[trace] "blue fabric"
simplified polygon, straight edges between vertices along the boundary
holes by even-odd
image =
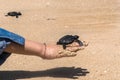
[[[9,40],[13,42],[17,43],[21,45],[24,45],[25,39],[21,36],[14,33],[8,31],[4,29],[0,28],[0,41],[1,39],[4,40],[4,39]]]
[[[6,59],[10,56],[11,53],[5,52],[4,51],[4,50],[6,47],[8,45],[12,42],[14,42],[20,45],[24,45],[25,41],[25,39],[21,36],[11,32],[4,29],[0,28],[0,65],[4,63]]]
[[[10,44],[10,42],[8,42],[4,40],[2,41],[0,41],[0,56],[8,44]]]

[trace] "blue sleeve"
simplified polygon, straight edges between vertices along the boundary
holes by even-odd
[[[0,28],[0,65],[4,63],[6,59],[10,56],[11,53],[4,52],[5,49],[7,45],[8,45],[12,42],[14,42],[20,45],[24,45],[25,41],[25,39],[21,36],[12,32],[8,31],[4,29]]]
[[[0,65],[2,65],[7,59],[11,54],[12,53],[4,52],[4,51],[7,45],[8,45],[12,42],[8,42],[4,40],[2,41],[0,41]]]
[[[12,42],[14,42],[21,45],[24,45],[25,41],[25,39],[21,36],[12,32],[8,31],[4,29],[0,28],[0,41],[6,40]]]
[[[6,42],[5,40],[1,41],[0,42],[0,56],[8,44],[10,44],[10,42]]]

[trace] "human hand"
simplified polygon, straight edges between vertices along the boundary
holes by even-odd
[[[64,48],[60,45],[53,44],[51,45],[49,44],[44,47],[46,48],[44,52],[45,52],[44,55],[44,57],[42,58],[47,59],[52,59],[64,57],[72,57],[77,55],[76,52],[80,51],[78,50],[82,50],[89,45],[88,44],[88,43],[84,41],[83,40],[83,45],[81,46],[76,42],[74,42],[70,44],[69,43],[66,47],[66,49],[62,49]]]

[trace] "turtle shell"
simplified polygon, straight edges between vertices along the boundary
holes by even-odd
[[[79,38],[80,37],[76,35],[74,36],[70,35],[66,35],[62,37],[62,39],[61,37],[57,43],[58,44],[67,44],[65,45],[70,44]]]
[[[9,17],[10,16],[14,16],[21,15],[21,13],[19,12],[8,12]]]

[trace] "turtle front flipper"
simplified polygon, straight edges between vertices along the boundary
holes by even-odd
[[[63,45],[63,49],[66,49],[66,45],[64,43]]]
[[[83,42],[79,40],[76,40],[77,43],[81,46],[83,46]]]
[[[88,46],[89,43],[85,41],[76,40],[76,41],[80,46],[84,46],[84,47]]]
[[[17,18],[20,16],[16,15],[16,19]]]

